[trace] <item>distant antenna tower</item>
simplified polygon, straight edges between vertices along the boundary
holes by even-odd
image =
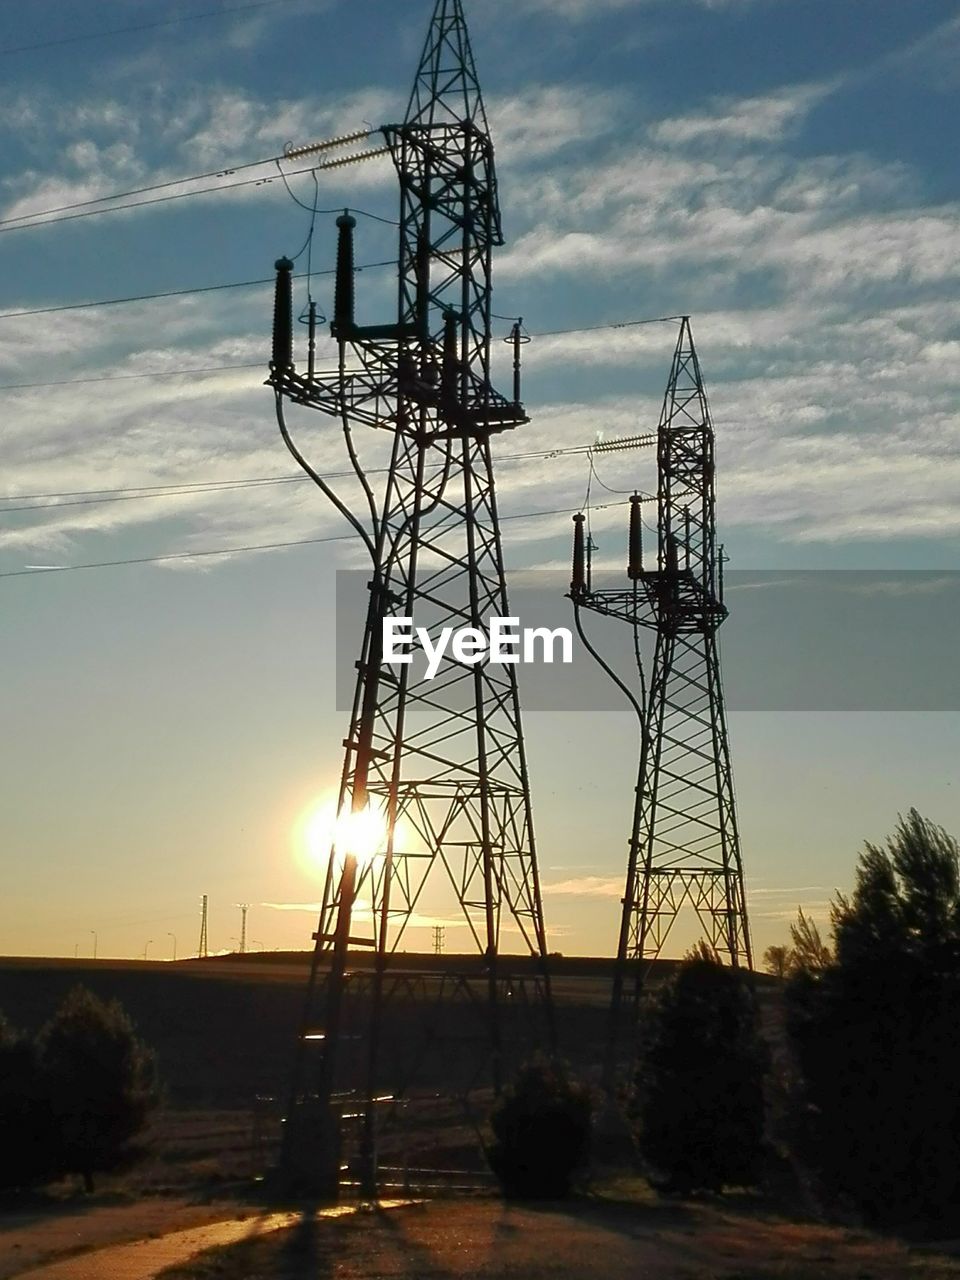
[[[442,955],[444,948],[444,942],[445,930],[443,926],[438,925],[433,927],[434,945],[434,955]]]
[[[206,958],[208,955],[208,897],[205,893],[202,897],[202,908],[200,934],[198,949],[198,958]]]
[[[653,564],[644,566],[642,496],[631,498],[627,588],[594,589],[582,515],[575,517],[574,559],[571,592],[577,626],[587,648],[632,700],[641,720],[640,761],[611,1008],[606,1078],[612,1083],[627,970],[634,961],[637,999],[647,961],[660,955],[681,907],[691,905],[713,950],[734,966],[753,967],[716,632],[728,615],[723,599],[723,557],[716,545],[714,431],[688,317],[683,317],[657,435],[603,443],[598,451],[658,445],[658,543]],[[625,621],[634,628],[641,679],[640,697],[635,699],[587,639],[580,614],[584,609]],[[645,682],[639,650],[639,628],[655,632],[655,648],[649,681]]]
[[[247,941],[247,915],[249,908],[249,904],[243,903],[237,905],[241,911],[242,920],[239,950],[240,954],[245,954],[247,949],[246,943]]]

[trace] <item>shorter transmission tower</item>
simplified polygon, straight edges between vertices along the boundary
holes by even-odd
[[[434,955],[443,955],[445,930],[443,926],[436,925],[433,930],[434,944]]]
[[[723,556],[716,543],[714,431],[688,316],[683,317],[657,434],[598,446],[606,450],[656,444],[658,453],[657,546],[652,565],[643,560],[643,496],[634,493],[630,508],[628,587],[594,588],[582,514],[576,517],[571,592],[577,628],[588,650],[628,696],[638,714],[641,728],[640,757],[611,1008],[606,1080],[612,1084],[626,975],[631,965],[635,972],[634,1005],[639,996],[646,962],[660,956],[681,908],[691,906],[711,948],[734,966],[752,967],[741,857],[716,633],[728,614],[723,598]],[[582,609],[619,619],[633,627],[640,684],[636,698],[592,645],[583,629]],[[640,651],[641,628],[655,633],[655,645],[650,675],[646,679]]]

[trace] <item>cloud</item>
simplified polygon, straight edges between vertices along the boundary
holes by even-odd
[[[832,903],[828,900],[805,902],[803,907],[805,915],[812,920],[822,923],[829,923]],[[797,915],[797,908],[771,911],[761,911],[751,910],[751,919],[773,920],[783,922],[795,922]]]
[[[580,21],[627,9],[642,7],[650,8],[665,7],[677,0],[512,0],[511,8],[523,8],[536,12],[547,13],[572,21]],[[778,2],[778,0],[685,0],[690,7],[716,11],[745,9],[755,5]]]
[[[582,84],[577,86],[559,85],[532,86],[510,97],[492,97],[488,103],[488,113],[498,164],[527,164],[551,156],[568,144],[594,139],[614,126],[626,107],[626,99],[622,93]]]
[[[542,286],[582,291],[584,320],[646,318],[635,313],[691,311],[717,424],[722,521],[795,543],[947,535],[960,529],[954,494],[960,479],[956,314],[947,289],[960,270],[960,205],[927,206],[911,170],[858,155],[789,156],[783,143],[831,84],[786,85],[766,96],[715,100],[683,116],[645,122],[624,91],[546,83],[491,101],[498,153],[515,178],[505,185],[508,219],[521,233],[495,264],[502,295],[530,297],[543,318],[531,330],[557,328]],[[201,378],[171,378],[5,393],[5,490],[12,494],[291,473],[258,369]],[[223,161],[227,151],[266,154],[286,142],[392,113],[392,96],[372,86],[343,103],[309,95],[272,101],[216,85],[181,97],[134,98],[125,113],[109,95],[82,104],[22,95],[12,104],[39,153],[45,120],[68,138],[51,173],[34,166],[7,180],[8,204],[104,190],[137,177],[143,132],[162,136],[168,151],[149,179]],[[232,295],[229,310],[217,295],[0,323],[0,382],[31,381],[41,365],[67,377],[265,360],[269,288]],[[673,341],[673,327],[652,325],[541,337],[523,351],[532,423],[496,443],[497,454],[584,445],[597,436],[649,432],[656,424]],[[23,557],[69,559],[89,540],[136,528],[157,527],[157,551],[185,551],[340,534],[344,527],[309,485],[277,491],[252,490],[79,507],[54,507],[5,521],[0,540],[15,568]],[[581,505],[586,478],[582,456],[502,463],[498,483],[503,514]],[[540,543],[569,532],[562,516],[506,523],[517,558],[543,559]],[[626,453],[599,462],[601,480],[615,490],[653,487],[649,458]],[[342,471],[344,450],[316,414],[298,414],[297,426],[319,466]],[[392,309],[390,272],[363,277],[364,310]],[[622,526],[617,497],[595,489],[610,507],[593,515],[597,536]],[[382,461],[382,443],[363,435],[370,466]],[[389,178],[388,169],[350,172],[375,186]],[[595,318],[589,310],[606,291],[613,298]]]
[[[957,576],[939,576],[931,579],[924,576],[913,579],[907,574],[902,574],[895,579],[883,579],[854,584],[852,589],[855,594],[867,596],[878,596],[897,597],[941,594],[946,591],[956,591],[958,584]]]
[[[749,143],[779,141],[799,126],[812,108],[820,103],[836,86],[836,82],[818,84],[807,84],[782,89],[770,95],[738,99],[718,99],[708,112],[662,120],[651,127],[650,136],[656,142],[672,146],[726,140]]]
[[[286,903],[262,902],[258,904],[261,907],[281,911],[286,911],[307,912],[311,914],[318,914],[322,909],[322,903]]]
[[[595,876],[586,876],[542,885],[542,891],[545,895],[593,897],[622,897],[624,886],[623,878],[607,878]]]
[[[811,893],[818,893],[829,892],[829,886],[816,885],[814,886],[786,887],[758,887],[748,888],[748,896],[752,898],[757,897],[772,897],[779,896],[784,897],[805,896]]]
[[[199,186],[216,190],[246,178],[278,180],[275,168],[249,172],[251,161],[279,156],[288,142],[301,143],[351,132],[368,124],[373,130],[397,115],[403,104],[395,92],[372,87],[335,99],[310,95],[295,99],[266,99],[219,85],[183,92],[181,88],[152,91],[135,85],[124,90],[129,96],[68,104],[40,90],[33,98],[22,94],[4,107],[23,121],[23,142],[38,162],[4,177],[0,186],[9,198],[0,211],[4,219],[15,219],[62,206],[100,199],[114,192],[167,183],[164,197],[195,189],[197,185],[177,181],[196,172],[211,174]],[[350,175],[353,188],[366,189],[380,185],[393,173],[389,162],[373,161],[360,166]],[[252,185],[233,193],[231,199],[256,199],[260,189]],[[320,173],[321,188],[343,184],[337,170],[334,177]],[[242,156],[246,171],[238,174],[229,166],[233,157]],[[149,163],[150,153],[161,155],[159,162]],[[143,138],[149,137],[152,145],[145,149]]]

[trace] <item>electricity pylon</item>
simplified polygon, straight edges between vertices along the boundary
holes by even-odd
[[[514,328],[514,395],[507,399],[491,383],[491,257],[503,241],[492,144],[460,0],[438,0],[404,122],[381,129],[400,182],[399,303],[395,322],[359,325],[354,310],[354,217],[340,216],[332,335],[339,346],[339,368],[332,374],[296,370],[292,342],[292,263],[279,260],[271,375],[281,433],[293,455],[352,525],[366,547],[371,567],[369,598],[339,796],[340,832],[327,869],[287,1134],[291,1152],[299,1115],[335,1158],[335,1093],[345,1085],[341,1039],[350,949],[365,948],[373,954],[366,1024],[367,1058],[359,1093],[366,1114],[363,1180],[373,1181],[372,1116],[380,1068],[380,1022],[390,960],[433,869],[445,869],[482,959],[491,1082],[499,1087],[506,980],[498,960],[505,927],[531,955],[548,1013],[547,952],[515,667],[447,661],[431,682],[406,663],[397,669],[383,663],[383,622],[405,617],[435,633],[441,626],[473,627],[487,634],[489,617],[509,615],[490,439],[529,420],[519,399],[520,326]],[[321,411],[339,422],[363,495],[360,515],[339,496],[294,445],[285,417],[286,399]],[[376,494],[359,459],[352,430],[357,424],[390,434],[390,462],[383,489]],[[384,826],[375,852],[351,846],[372,815]],[[299,1167],[324,1157],[317,1151],[288,1159]],[[320,992],[320,1029],[313,1004]],[[320,1061],[309,1064],[311,1043]]]
[[[714,430],[688,316],[683,317],[656,436],[599,446],[606,449],[656,443],[658,458],[658,543],[653,566],[644,567],[642,501],[639,493],[631,499],[628,587],[593,589],[582,516],[575,518],[574,569],[570,592],[579,631],[596,658],[615,676],[585,636],[579,611],[586,609],[628,622],[635,630],[642,689],[637,700],[618,679],[639,713],[641,728],[640,758],[611,1009],[606,1078],[612,1080],[627,972],[632,961],[636,972],[635,999],[639,994],[645,962],[659,956],[683,905],[691,905],[712,949],[734,966],[753,967],[722,685],[717,633],[728,612],[723,599],[723,560],[716,539]],[[655,644],[649,680],[645,680],[639,650],[639,628],[653,630]]]
[[[204,894],[202,898],[201,924],[198,948],[198,958],[206,958],[208,955],[208,895]]]

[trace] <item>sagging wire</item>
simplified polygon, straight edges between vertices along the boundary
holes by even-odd
[[[343,434],[351,465],[360,483],[366,498],[371,521],[374,540],[379,554],[381,542],[381,526],[374,495],[366,473],[361,464],[353,442],[352,431],[346,406],[345,342],[339,342],[340,354],[338,373],[340,396],[340,414]]]
[[[309,171],[315,186],[315,197],[313,205],[309,205],[302,201],[292,189],[282,168],[278,158],[275,163],[286,190],[291,199],[300,207],[313,215],[335,216],[343,213],[343,208],[339,207],[327,209],[318,207],[319,193],[318,168]],[[398,221],[360,209],[350,209],[351,213],[394,227],[400,227]]]
[[[376,553],[374,545],[367,531],[349,508],[303,455],[293,441],[286,423],[283,407],[283,393],[281,388],[277,387],[275,393],[277,419],[282,439],[291,455],[302,469],[327,497],[336,508],[348,521],[362,540],[375,565]]]
[[[640,726],[641,741],[645,732],[645,713],[642,705],[629,687],[606,661],[593,645],[586,632],[582,622],[580,601],[573,599],[575,625],[579,636],[584,646],[593,658],[609,677],[621,690],[632,706],[637,715]],[[641,695],[644,705],[646,701],[645,691]]]

